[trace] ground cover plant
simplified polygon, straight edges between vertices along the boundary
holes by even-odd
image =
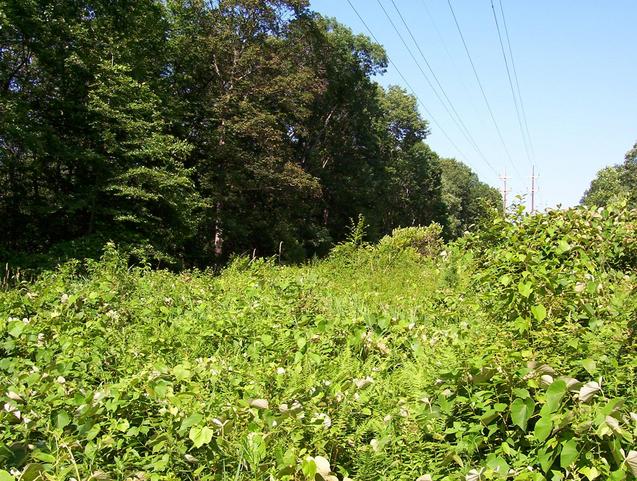
[[[436,236],[440,228],[398,230],[375,245],[366,244],[360,228],[326,259],[299,266],[279,266],[276,261],[237,258],[220,274],[193,271],[179,273],[130,266],[113,245],[107,248],[101,261],[69,263],[30,282],[20,282],[0,294],[0,480],[346,480],[390,479],[395,480],[631,480],[637,475],[637,369],[636,311],[637,214],[619,205],[601,210],[582,208],[497,221],[453,244],[443,245]]]

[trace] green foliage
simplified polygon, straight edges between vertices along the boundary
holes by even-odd
[[[104,244],[110,240],[157,265],[206,267],[224,262],[234,255],[278,256],[280,260],[293,262],[328,253],[330,247],[347,239],[347,221],[361,213],[367,218],[369,240],[377,240],[396,227],[442,223],[449,238],[462,232],[448,224],[438,156],[425,144],[429,123],[419,115],[415,98],[398,87],[382,88],[372,77],[383,73],[388,63],[383,47],[337,23],[310,11],[306,0],[238,0],[219,2],[170,0],[49,2],[0,0],[0,175],[1,259],[16,267],[49,267],[69,258],[99,257]]]
[[[626,153],[624,163],[620,165],[609,166],[599,171],[584,194],[580,202],[587,206],[606,206],[615,203],[627,202],[633,209],[637,204],[637,143],[633,148]]]
[[[502,198],[500,193],[494,188],[480,181],[475,173],[466,165],[453,159],[439,159],[442,171],[442,199],[446,212],[446,217],[442,223],[445,228],[448,237],[455,238],[462,236],[465,232],[473,230],[483,224],[488,223],[502,211]]]
[[[422,228],[399,231],[376,246],[360,242],[345,256],[336,256],[304,266],[282,268],[273,260],[238,258],[218,276],[195,271],[180,274],[128,267],[128,259],[109,245],[101,261],[73,262],[0,294],[0,465],[5,479],[141,479],[167,480],[278,479],[415,479],[429,475],[435,480],[630,480],[635,476],[637,423],[636,226],[636,212],[615,207],[599,211],[585,208],[494,221],[489,228],[445,247],[445,254],[432,259],[418,255],[414,249],[387,248],[385,243],[422,238]]]
[[[616,166],[611,166],[603,169],[598,172],[595,179],[591,183],[590,187],[586,191],[580,202],[587,206],[603,206],[622,201],[627,198],[628,192],[621,182],[621,169]]]
[[[424,257],[434,257],[438,255],[442,252],[444,244],[442,238],[442,227],[438,224],[434,223],[424,227],[421,226],[417,227],[399,228],[393,230],[391,236],[386,236],[381,239],[379,243],[379,248],[402,250],[409,248],[413,249],[420,255]]]

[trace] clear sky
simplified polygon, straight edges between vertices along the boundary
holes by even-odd
[[[537,170],[539,208],[576,205],[597,171],[604,166],[619,163],[637,139],[637,0],[502,0]],[[479,88],[446,0],[394,0],[443,88],[480,150],[499,174],[506,168],[513,195],[527,194],[530,186],[531,164],[525,150],[499,41],[490,0],[450,0],[513,164],[508,159]],[[428,110],[464,155],[460,154],[433,121],[428,142],[441,156],[455,157],[469,164],[483,180],[496,187],[502,187],[498,177],[486,164],[437,98],[379,6],[381,2],[432,83],[436,84],[390,0],[350,0]],[[368,33],[346,0],[311,0],[312,9],[348,25],[355,33]],[[386,75],[377,80],[384,85],[406,85],[391,65]],[[423,116],[431,121],[431,116],[421,109]],[[494,0],[495,9],[500,13],[498,0]]]

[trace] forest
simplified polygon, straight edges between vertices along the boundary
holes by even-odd
[[[289,262],[326,254],[331,246],[343,240],[351,223],[362,214],[368,222],[370,239],[378,239],[396,227],[440,223],[446,239],[454,239],[492,214],[501,204],[499,192],[480,181],[469,167],[452,159],[442,159],[425,144],[430,124],[419,115],[415,98],[399,87],[382,88],[373,78],[386,70],[387,58],[383,48],[335,21],[310,11],[307,0],[252,0],[209,2],[201,0],[77,1],[2,0],[0,8],[0,216],[3,220],[0,257],[20,267],[52,266],[67,258],[99,257],[105,242],[112,241],[141,260],[172,267],[202,267],[222,263],[235,254],[276,255]]]

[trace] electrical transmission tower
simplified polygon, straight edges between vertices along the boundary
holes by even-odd
[[[508,182],[511,178],[507,176],[506,172],[506,168],[505,167],[504,174],[500,176],[500,180],[503,182],[503,186],[501,190],[501,192],[503,196],[503,205],[505,216],[507,211],[508,205],[508,195],[511,191],[511,190],[508,186]]]
[[[537,177],[535,173],[535,167],[533,164],[531,179],[531,213],[534,213],[536,209],[535,208],[535,195],[538,189],[537,186]]]

